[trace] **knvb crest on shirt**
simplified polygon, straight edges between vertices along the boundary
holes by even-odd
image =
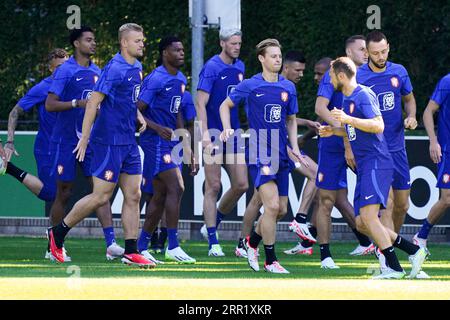
[[[398,88],[400,83],[399,82],[398,78],[396,77],[392,77],[390,80],[391,84],[394,88]]]
[[[241,72],[240,74],[239,72],[238,77],[239,82],[242,82],[244,78],[244,76]]]
[[[138,100],[139,95],[141,86],[142,85],[138,84],[133,87],[132,99],[133,103],[136,103]]]
[[[387,92],[379,93],[377,96],[380,106],[380,111],[389,111],[393,109],[394,109],[395,103],[395,96],[394,92],[390,91]]]
[[[353,103],[352,102],[349,106],[349,111],[351,115],[353,113],[355,108],[355,104]]]
[[[281,94],[281,99],[283,102],[287,102],[288,100],[288,96],[289,98],[288,92],[283,91]]]
[[[264,118],[266,122],[271,123],[276,123],[281,121],[281,113],[282,109],[281,105],[277,104],[266,104],[264,110],[265,108],[265,113]]]
[[[181,103],[181,96],[173,96],[171,101],[170,110],[171,113],[178,113]]]

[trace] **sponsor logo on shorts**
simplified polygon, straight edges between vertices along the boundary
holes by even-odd
[[[444,183],[448,183],[450,180],[450,175],[448,174],[444,174],[443,177],[443,181]]]
[[[113,179],[114,173],[112,171],[108,170],[107,170],[104,175],[105,180],[107,181],[111,181]]]
[[[369,195],[371,196],[367,196],[366,195],[365,200],[367,200],[371,199],[374,195]]]
[[[281,93],[281,99],[283,102],[287,102],[288,100],[288,93],[284,91]]]
[[[321,182],[323,181],[324,177],[323,173],[319,173],[318,176],[318,181]]]
[[[389,80],[391,81],[391,85],[396,88],[400,87],[399,86],[399,81],[397,77],[393,77]]]
[[[163,156],[163,160],[166,164],[170,164],[172,160],[171,161],[171,156],[170,154],[166,154]]]
[[[61,175],[62,175],[64,171],[64,167],[62,165],[58,165],[57,168],[58,174]]]

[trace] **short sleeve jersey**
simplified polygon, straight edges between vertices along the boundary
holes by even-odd
[[[411,93],[413,89],[409,76],[406,70],[402,65],[389,62],[387,62],[385,72],[373,72],[367,63],[357,69],[357,82],[370,88],[375,93],[379,103],[385,126],[384,132],[390,152],[402,151],[405,147],[404,128],[402,112],[402,97]]]
[[[120,53],[117,53],[104,68],[99,79],[94,88],[94,91],[102,93],[106,96],[100,106],[99,113],[94,124],[90,139],[100,144],[111,145],[127,145],[136,144],[136,140],[135,136],[136,128],[137,108],[136,103],[139,95],[142,79],[142,66],[140,62],[136,60],[134,64],[129,64]]]
[[[209,94],[209,99],[206,106],[208,129],[217,129],[221,131],[223,130],[222,124],[220,118],[219,109],[222,102],[226,99],[239,83],[243,82],[245,69],[244,63],[241,60],[237,59],[230,65],[223,62],[219,55],[215,55],[209,60],[205,64],[199,75],[199,81],[197,90],[201,90]],[[237,130],[240,126],[238,108],[231,109],[231,127]]]
[[[60,101],[70,101],[74,99],[80,100],[89,98],[93,88],[100,75],[100,68],[92,62],[86,67],[79,65],[75,59],[71,57],[55,71],[52,83],[48,92],[57,95]],[[51,140],[56,143],[71,144],[76,145],[81,135],[82,124],[84,116],[84,108],[75,108],[64,111],[57,112],[57,120],[53,131]]]

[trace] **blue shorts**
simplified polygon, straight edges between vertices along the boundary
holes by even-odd
[[[149,143],[141,143],[141,147],[144,153],[143,180],[142,191],[148,193],[152,194],[153,192],[152,182],[155,176],[162,172],[175,168],[179,168],[182,163],[175,163],[174,159],[172,159],[172,148],[165,144],[155,143],[157,144]]]
[[[277,184],[279,196],[288,196],[289,184],[289,174],[290,172],[289,165],[286,161],[285,163],[280,163],[280,167],[278,168],[278,172],[274,173],[270,173],[270,169],[268,166],[256,165],[252,164],[248,165],[248,170],[252,179],[255,188],[258,189],[262,185],[271,181],[273,181]]]
[[[328,152],[323,148],[319,148],[318,165],[318,171],[316,179],[316,186],[321,189],[330,190],[338,190],[347,188],[347,165],[344,152]]]
[[[90,143],[93,154],[91,168],[92,175],[108,182],[117,183],[119,178],[120,174],[125,173],[131,175],[138,175],[142,174],[142,167],[140,153],[137,144],[125,145],[106,145],[93,142]]]
[[[53,157],[50,153],[48,154],[41,154],[35,153],[34,155],[36,160],[38,176],[44,185],[50,197],[54,199],[56,195],[56,176],[53,170]]]
[[[373,170],[363,172],[357,175],[357,181],[354,196],[354,208],[355,216],[360,215],[360,208],[374,204],[380,204],[380,208],[386,208],[393,175],[393,169],[371,169]]]
[[[410,170],[406,150],[400,150],[402,151],[392,152],[391,151],[392,161],[393,159],[394,169],[392,187],[395,190],[407,190],[411,188],[410,175]]]
[[[437,164],[438,172],[436,188],[437,187],[441,189],[450,189],[450,152],[442,152],[441,162]]]
[[[83,162],[79,162],[76,158],[76,153],[72,153],[76,146],[71,144],[52,143],[50,148],[50,152],[53,156],[52,174],[56,175],[56,179],[60,181],[67,182],[71,182],[75,180],[76,176],[76,167],[78,163],[81,167],[85,177],[91,177],[91,166],[92,150],[89,144],[86,153],[85,158]]]

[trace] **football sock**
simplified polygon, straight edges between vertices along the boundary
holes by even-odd
[[[372,243],[370,239],[365,235],[361,233],[355,228],[356,229],[352,229],[353,232],[357,238],[361,246],[368,247]]]
[[[307,214],[301,213],[300,212],[296,214],[295,219],[298,223],[305,224],[306,224]]]
[[[418,234],[418,237],[422,239],[427,239],[430,232],[433,226],[433,225],[429,223],[428,219],[426,219],[423,224]]]
[[[388,266],[392,269],[396,271],[402,272],[404,270],[403,269],[400,265],[400,264],[396,255],[393,247],[391,246],[383,250],[381,250],[386,259],[386,262]]]
[[[10,162],[9,161],[6,169],[6,173],[12,176],[17,179],[21,184],[28,173],[19,168],[14,165],[14,164]]]
[[[106,247],[108,247],[114,243],[115,243],[115,239],[114,228],[112,227],[106,227],[108,228],[103,228],[103,231],[106,244]]]
[[[161,227],[158,239],[158,245],[160,248],[164,248],[166,240],[168,235],[167,228],[165,227]]]
[[[218,210],[217,209],[216,222],[216,229],[222,221],[224,219],[225,215],[223,214]]]
[[[211,228],[207,228],[208,236],[209,249],[211,249],[211,246],[219,243],[216,234],[216,228],[214,227],[209,227]]]
[[[138,253],[137,246],[137,239],[125,239],[125,254],[129,254]]]
[[[141,252],[147,250],[148,250],[148,246],[151,239],[152,235],[151,233],[147,233],[146,231],[142,230],[137,244],[139,252]]]
[[[168,249],[171,250],[179,246],[177,235],[178,237],[178,233],[176,227],[175,229],[167,229],[168,239]]]
[[[64,239],[67,234],[70,230],[72,228],[68,227],[63,220],[61,223],[56,226],[52,228],[56,246],[59,248],[61,248],[63,247]]]
[[[396,247],[405,252],[409,255],[414,255],[420,248],[420,247],[406,240],[399,235],[398,236],[395,241],[394,240],[393,246]]]
[[[272,245],[264,245],[265,254],[266,258],[266,264],[269,265],[273,263],[273,262],[278,260],[277,259],[275,252],[275,246],[274,244]]]
[[[331,257],[331,254],[329,248],[329,244],[320,244],[320,248],[321,260],[322,261],[329,257]]]
[[[249,242],[250,247],[254,248],[255,249],[257,248],[259,244],[262,239],[262,237],[254,231],[253,231],[250,237]]]

